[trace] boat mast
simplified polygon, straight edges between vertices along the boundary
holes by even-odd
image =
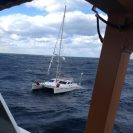
[[[52,54],[50,62],[48,68],[47,74],[49,75],[50,71],[53,61],[54,57],[57,56],[56,51],[57,46],[59,38],[60,38],[62,27],[62,23],[61,23],[59,31],[55,44],[53,54]]]
[[[63,36],[64,24],[65,18],[66,8],[66,4],[65,7],[64,11],[63,20],[61,26],[61,34],[60,38],[61,36],[59,46],[58,60],[57,62],[58,62],[57,66],[56,77],[56,82],[57,80],[60,76],[60,70],[59,72],[60,68],[60,63],[61,65],[60,60],[61,53],[62,43]]]

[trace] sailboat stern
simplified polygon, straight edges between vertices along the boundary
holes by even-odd
[[[44,88],[44,84],[42,83],[38,83],[40,82],[36,83],[33,83],[32,86],[32,90],[44,89],[42,88]]]

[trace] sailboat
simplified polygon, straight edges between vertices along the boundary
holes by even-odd
[[[35,81],[32,85],[32,90],[36,90],[43,89],[51,91],[55,94],[60,93],[62,93],[78,89],[82,88],[81,87],[81,85],[80,85],[83,73],[81,73],[81,75],[79,83],[75,83],[73,79],[71,78],[61,77],[61,67],[62,59],[66,59],[65,58],[61,56],[62,44],[63,34],[65,18],[66,10],[66,4],[65,7],[63,16],[63,20],[61,24],[59,32],[56,43],[55,44],[55,45],[52,57],[51,58],[48,69],[48,76],[50,73],[51,66],[55,57],[57,58],[57,65],[56,74],[55,78],[51,79],[48,81],[43,82],[39,82]],[[56,53],[57,44],[59,44],[59,48],[58,53]]]

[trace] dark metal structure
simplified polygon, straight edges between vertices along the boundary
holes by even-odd
[[[111,13],[124,13],[131,12],[129,13],[133,12],[133,7],[132,9],[133,1],[129,0],[85,0],[89,2],[93,5],[94,5],[103,11],[108,14]]]
[[[7,8],[18,5],[23,3],[33,1],[31,0],[0,0],[0,11]]]
[[[107,25],[105,36],[103,40],[103,44],[97,72],[96,79],[93,91],[92,100],[92,101],[89,112],[88,119],[85,132],[88,133],[112,133],[112,130],[114,121],[118,106],[122,88],[123,83],[130,56],[133,50],[133,25],[132,27],[133,19],[133,1],[131,0],[86,0],[100,9],[108,15],[108,23],[109,23],[120,26],[123,25],[126,27],[123,29],[115,28],[109,25]],[[0,10],[26,2],[30,1],[32,0],[1,0],[0,3]]]
[[[86,126],[86,133],[112,133],[112,130],[118,106],[122,88],[130,56],[133,50],[133,1],[129,0],[86,0],[89,2],[100,9],[108,15],[108,18],[107,26],[104,39],[103,40],[103,44],[97,72],[96,79],[93,91],[92,100],[92,101],[89,112],[87,125]],[[108,23],[121,27],[122,24],[125,28],[116,28],[110,25],[108,25]]]

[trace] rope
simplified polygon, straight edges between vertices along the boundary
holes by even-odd
[[[120,25],[114,24],[108,21],[107,21],[100,16],[96,10],[96,7],[94,5],[92,9],[96,14],[96,17],[106,24],[116,29],[120,30],[124,30],[128,28],[133,25],[133,22],[127,23],[129,24],[124,24]]]
[[[100,16],[96,10],[96,8],[94,5],[92,8],[92,11],[94,11],[96,15],[95,14],[97,21],[97,30],[100,41],[103,43],[103,39],[104,40],[100,32],[99,20],[100,20],[106,24],[106,25],[111,26],[111,27],[121,31],[122,30],[124,30],[132,26],[133,26],[133,22],[126,24],[119,25],[111,23],[112,22],[107,21]]]
[[[103,39],[104,40],[100,32],[99,20],[97,16],[96,20],[97,18],[97,30],[99,38],[101,42],[102,43],[103,43]]]

